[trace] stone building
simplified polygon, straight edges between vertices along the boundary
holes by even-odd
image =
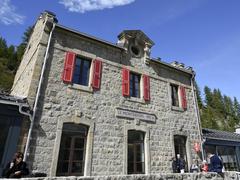
[[[194,73],[191,68],[185,68],[183,64],[175,62],[171,64],[150,57],[151,48],[155,43],[140,30],[124,30],[118,37],[118,42],[114,44],[63,26],[58,24],[54,14],[46,11],[38,18],[21,63],[16,75],[11,94],[26,98],[32,110],[29,126],[29,131],[25,146],[27,160],[33,172],[43,172],[50,176],[65,176],[72,175],[85,176],[139,174],[152,174],[172,171],[171,160],[178,153],[186,160],[186,172],[193,159],[199,157],[194,148],[194,144],[201,142],[201,133],[194,92]]]

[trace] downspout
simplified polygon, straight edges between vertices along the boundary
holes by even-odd
[[[205,159],[203,149],[203,137],[201,127],[199,108],[198,106],[196,94],[194,90],[195,75],[196,75],[194,71],[193,72],[191,80],[191,84],[193,96],[194,102],[194,107],[196,114],[198,126],[198,130],[200,134],[200,140],[201,140],[200,144],[201,150],[202,160],[204,160]]]
[[[32,116],[30,111],[26,112],[22,110],[24,109],[21,109],[25,107],[29,109],[31,107],[21,104],[19,104],[19,113],[20,113],[26,116],[30,116],[29,117],[31,120],[31,116]]]
[[[48,57],[48,53],[51,41],[53,31],[54,31],[56,23],[54,22],[53,21],[53,26],[50,33],[49,37],[45,54],[43,63],[40,77],[38,87],[37,92],[33,109],[33,112],[31,116],[30,117],[31,124],[29,129],[28,134],[26,145],[24,153],[24,159],[22,160],[26,161],[26,159],[28,151],[30,144],[31,136],[35,119],[36,112],[39,99],[40,95],[41,85],[42,87],[43,76],[45,71],[47,59]]]

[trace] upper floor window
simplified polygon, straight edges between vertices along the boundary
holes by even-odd
[[[171,89],[171,100],[172,106],[179,107],[184,108],[182,109],[187,109],[187,105],[186,92],[184,87],[182,86],[180,86],[173,84],[170,85]]]
[[[129,130],[128,133],[128,170],[128,174],[144,174],[145,172],[145,161],[144,144],[144,139],[145,133],[141,131],[131,130]]]
[[[179,107],[179,100],[178,89],[178,85],[175,85],[171,84],[171,96],[172,106],[176,106]]]
[[[122,70],[122,94],[123,96],[138,97],[136,98],[144,97],[142,98],[146,101],[149,101],[150,99],[150,80],[149,76],[145,75],[141,75],[136,73],[130,72],[128,69],[124,68]],[[143,90],[143,92],[140,91]]]
[[[73,81],[72,81],[73,83],[83,85],[88,86],[89,82],[89,78],[90,72],[91,61],[87,59],[85,59],[81,57],[77,57],[75,61],[75,64],[73,76]]]
[[[140,95],[140,75],[130,72],[130,96],[133,97],[138,97],[139,99]]]
[[[86,145],[88,129],[88,127],[83,125],[70,123],[64,123],[63,128],[60,147],[58,162],[57,171],[57,176],[65,176],[76,175],[83,176],[84,174],[85,157]]]
[[[82,57],[76,55],[75,53],[71,52],[67,52],[66,55],[65,59],[64,68],[62,76],[62,80],[66,83],[77,84],[85,86],[89,86],[90,85],[95,89],[100,89],[101,77],[102,61],[98,60],[99,59],[92,60]]]

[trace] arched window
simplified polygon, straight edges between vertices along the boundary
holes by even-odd
[[[145,172],[145,161],[144,144],[144,139],[145,133],[141,131],[131,130],[129,130],[128,133],[128,170],[128,174],[144,174]]]
[[[72,175],[83,176],[84,174],[85,154],[86,148],[86,144],[88,131],[88,127],[84,125],[71,123],[64,123],[63,126],[60,148],[58,162],[57,172],[57,176],[68,176]]]

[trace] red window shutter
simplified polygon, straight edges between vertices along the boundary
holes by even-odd
[[[144,94],[143,92],[144,96],[143,96],[145,101],[149,101],[150,99],[150,80],[149,76],[145,75],[143,75],[143,84]]]
[[[67,52],[66,54],[64,68],[62,75],[62,80],[67,83],[71,83],[72,82],[73,72],[74,72],[75,60],[76,54],[72,52]]]
[[[128,69],[124,68],[122,70],[122,95],[125,96],[129,96],[130,94],[130,81],[129,83],[130,79],[130,71]]]
[[[182,86],[180,86],[180,91],[181,99],[182,107],[183,109],[187,109],[187,102],[185,88]]]
[[[92,87],[97,90],[98,89],[100,89],[101,78],[102,62],[103,61],[98,60],[94,60],[93,63],[93,74],[92,83]]]

